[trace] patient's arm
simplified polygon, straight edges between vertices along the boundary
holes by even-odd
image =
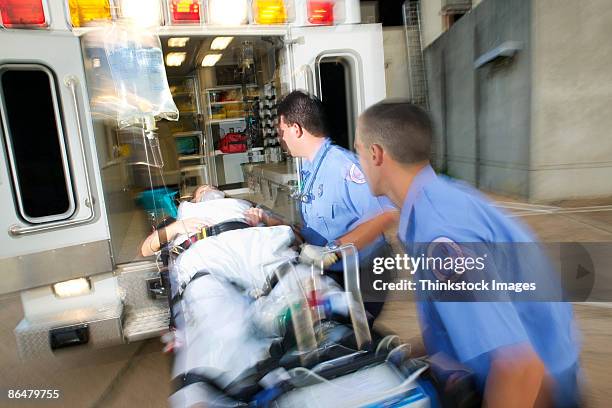
[[[358,250],[360,250],[374,241],[374,240],[399,221],[399,211],[387,211],[361,224],[351,231],[337,239],[339,245],[351,243],[355,245]]]
[[[183,220],[179,220],[163,228],[165,232],[166,242],[160,243],[160,235],[164,236],[162,229],[155,230],[147,237],[141,246],[141,253],[143,257],[151,256],[160,250],[161,246],[167,242],[171,241],[179,235],[182,234],[192,234],[207,226],[206,222],[204,220],[197,218],[190,218]]]
[[[263,209],[254,207],[248,209],[245,213],[246,222],[251,226],[256,226],[262,223],[267,226],[271,226],[288,225],[280,219],[270,215],[266,213]],[[290,225],[294,233],[296,240],[296,244],[301,245],[304,241],[304,240],[300,233],[299,228],[293,225]]]
[[[254,207],[249,209],[245,212],[245,216],[248,224],[252,226],[257,226],[260,222],[267,226],[271,226],[286,225],[283,221],[277,218],[266,213],[263,209]]]

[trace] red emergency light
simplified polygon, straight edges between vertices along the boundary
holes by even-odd
[[[330,25],[334,24],[334,1],[308,1],[308,19],[309,23],[319,25]]]
[[[48,23],[43,5],[42,0],[0,0],[0,16],[2,25],[9,28],[20,27],[48,27]]]
[[[170,0],[170,12],[172,19],[172,23],[199,23],[201,18],[200,16],[201,2],[200,0]]]

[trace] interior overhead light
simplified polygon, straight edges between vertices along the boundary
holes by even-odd
[[[169,66],[180,66],[184,61],[186,57],[186,53],[184,52],[171,52],[166,55],[166,65]]]
[[[202,62],[202,66],[205,67],[211,67],[215,65],[221,58],[223,54],[207,54],[204,58]]]
[[[211,50],[222,50],[226,49],[233,39],[235,37],[217,37],[212,41],[211,46]]]
[[[168,39],[168,47],[179,48],[185,47],[188,41],[189,41],[189,37],[174,37]]]

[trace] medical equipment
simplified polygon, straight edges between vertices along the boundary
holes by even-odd
[[[180,294],[179,300],[173,303],[173,314],[184,346],[177,349],[173,374],[176,391],[170,398],[171,405],[178,407],[202,402],[214,406],[218,404],[265,406],[275,404],[281,407],[310,406],[351,406],[383,403],[387,406],[429,407],[429,397],[415,381],[426,365],[410,370],[414,362],[405,356],[400,358],[396,341],[370,333],[359,291],[357,250],[351,245],[336,249],[342,253],[347,291],[343,291],[333,280],[322,274],[319,268],[293,263],[297,253],[285,247],[294,239],[289,227],[270,227],[229,231],[198,242],[171,262],[174,293]],[[347,395],[346,390],[360,389]]]
[[[297,201],[307,204],[311,202],[314,197],[312,191],[313,185],[320,167],[322,164],[329,150],[331,145],[327,145],[312,174],[309,175],[308,184],[301,190],[296,190],[291,193],[291,198]]]

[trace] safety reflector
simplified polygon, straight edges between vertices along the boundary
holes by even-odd
[[[82,27],[96,21],[110,21],[112,17],[111,14],[111,10],[109,0],[69,0],[69,6],[71,21],[73,27]]]
[[[253,0],[255,22],[258,24],[282,24],[287,22],[287,14],[284,2],[283,0]]]
[[[308,19],[309,23],[319,25],[332,25],[334,22],[334,1],[308,1]]]
[[[201,0],[170,0],[169,4],[172,23],[199,23],[201,20]]]
[[[42,0],[0,0],[0,18],[3,26],[10,28],[15,27],[47,27],[48,23],[45,14]]]

